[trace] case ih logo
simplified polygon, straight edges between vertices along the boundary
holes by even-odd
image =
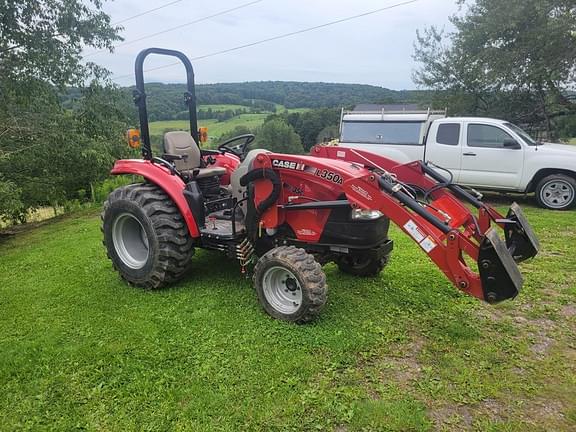
[[[273,159],[272,162],[273,167],[278,168],[282,168],[294,170],[302,171],[305,169],[305,165],[303,163],[299,163],[291,161]]]

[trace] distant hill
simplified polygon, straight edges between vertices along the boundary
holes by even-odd
[[[277,104],[289,108],[319,108],[350,107],[362,103],[398,104],[407,103],[418,103],[426,98],[427,92],[402,90],[397,91],[371,85],[312,82],[272,81],[255,82],[206,84],[196,85],[196,94],[199,105],[224,104],[243,105],[256,112],[275,112]],[[149,111],[152,120],[173,120],[182,118],[185,109],[182,101],[185,88],[185,84],[173,84],[149,83],[147,88]],[[73,104],[73,99],[78,95],[72,88],[68,95],[63,98],[65,107]],[[127,98],[131,98],[133,87],[122,88]]]
[[[354,105],[358,103],[373,102],[390,103],[411,100],[413,91],[396,91],[380,87],[368,85],[312,82],[272,81],[263,81],[261,82],[227,83],[204,85],[197,86],[198,99],[202,103],[216,103],[215,100],[226,95],[234,95],[245,100],[264,100],[283,105],[288,108],[298,108],[302,107],[313,108],[336,107],[346,105]]]

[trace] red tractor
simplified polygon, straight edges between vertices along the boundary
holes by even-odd
[[[104,244],[115,268],[126,281],[134,285],[155,289],[180,279],[188,271],[195,248],[217,250],[238,261],[243,270],[254,261],[253,279],[258,297],[265,311],[275,318],[302,323],[315,318],[326,303],[327,285],[322,265],[333,261],[342,272],[358,276],[378,275],[388,262],[393,246],[388,234],[390,219],[414,240],[457,288],[490,304],[516,297],[522,285],[522,277],[516,264],[538,254],[539,243],[521,209],[514,203],[505,217],[482,201],[477,193],[453,184],[441,168],[420,162],[400,165],[390,159],[367,152],[348,148],[315,146],[309,155],[278,154],[262,149],[248,150],[254,135],[242,135],[220,145],[216,151],[199,149],[193,69],[188,57],[177,51],[149,48],[137,56],[135,102],[139,109],[143,159],[117,161],[112,171],[114,175],[129,174],[143,176],[145,182],[122,187],[112,192],[104,205],[103,218]],[[175,56],[183,62],[187,72],[187,91],[184,96],[190,113],[190,132],[169,132],[165,134],[162,157],[153,156],[150,141],[142,63],[149,54]],[[505,232],[503,241],[496,232],[499,226]],[[477,263],[477,271],[467,264],[472,261]]]

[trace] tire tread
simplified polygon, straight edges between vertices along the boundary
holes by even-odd
[[[138,205],[150,220],[155,232],[159,245],[158,260],[145,281],[131,279],[128,275],[123,274],[118,265],[108,250],[115,246],[106,244],[105,236],[103,243],[107,250],[107,256],[112,262],[113,267],[128,283],[150,289],[158,289],[181,278],[190,268],[191,259],[194,254],[194,241],[190,235],[186,224],[176,205],[162,189],[155,185],[148,183],[140,183],[121,187],[111,192],[104,204],[101,216],[102,226],[101,230],[104,234],[104,221],[111,204],[120,201],[129,201]]]
[[[313,256],[307,253],[304,249],[293,246],[280,246],[271,250],[260,258],[255,267],[254,272],[254,282],[259,292],[259,297],[263,295],[259,278],[265,270],[265,268],[275,262],[286,266],[295,272],[301,283],[302,294],[308,297],[307,307],[293,319],[288,319],[271,313],[265,308],[274,317],[298,323],[306,323],[315,319],[320,313],[326,304],[328,287],[326,281],[326,277],[320,264],[315,260]]]

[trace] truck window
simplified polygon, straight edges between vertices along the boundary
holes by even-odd
[[[539,143],[535,140],[525,131],[521,128],[511,123],[505,123],[505,127],[506,126],[521,137],[528,145],[532,146],[541,145],[541,143]]]
[[[439,125],[436,137],[436,141],[438,144],[451,145],[455,146],[459,144],[460,128],[460,124],[456,123],[444,123]]]
[[[468,127],[467,138],[469,147],[504,148],[503,142],[508,139],[513,139],[510,135],[501,129],[495,126],[478,124],[469,124]]]
[[[341,142],[401,145],[422,145],[421,139],[424,122],[419,121],[405,122],[379,122],[357,121],[344,121],[342,125]]]

